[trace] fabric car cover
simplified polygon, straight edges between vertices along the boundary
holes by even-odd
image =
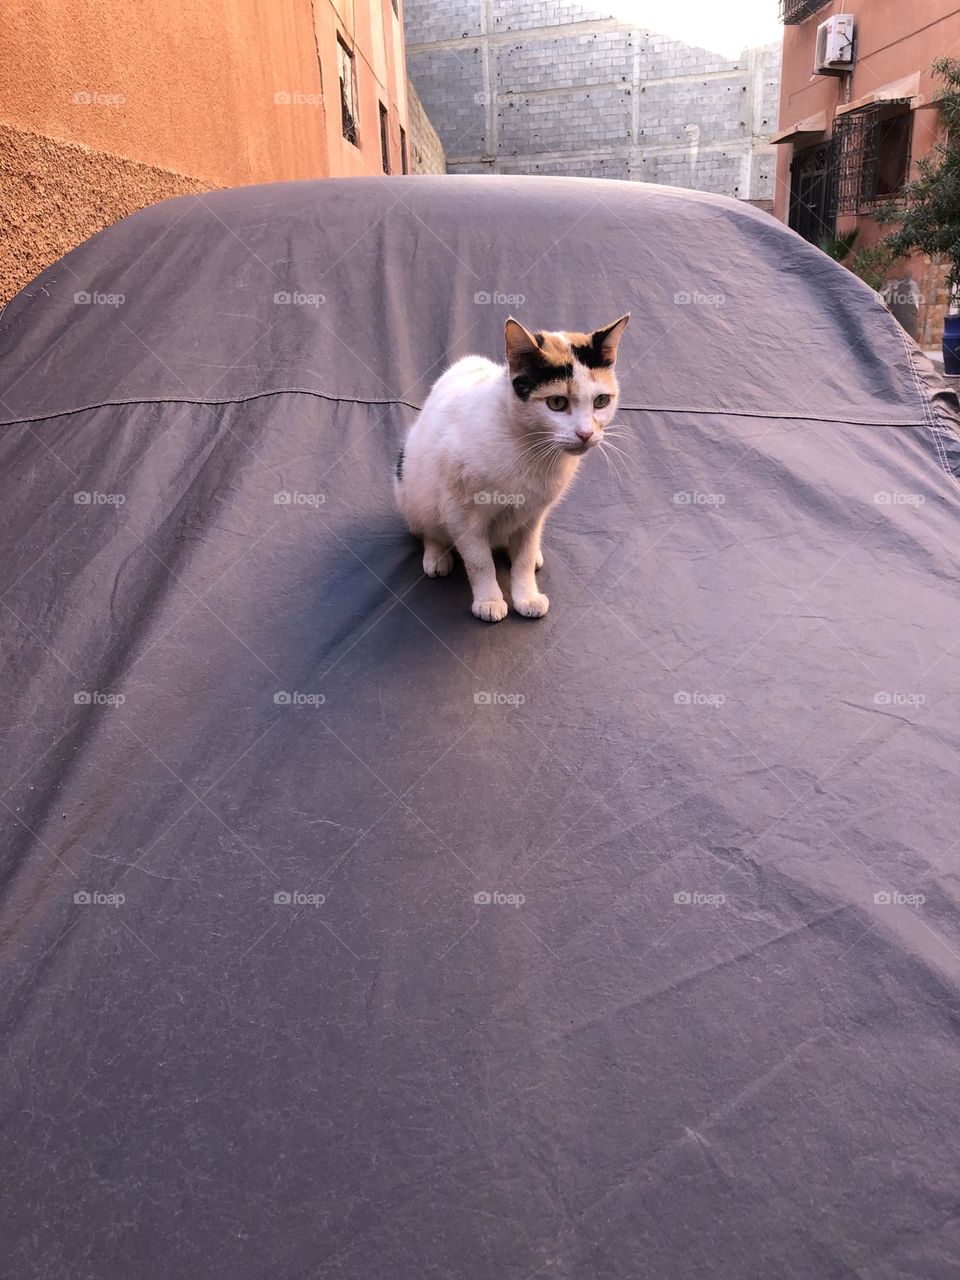
[[[960,1150],[957,465],[956,411],[874,293],[765,213],[720,197],[610,181],[447,177],[299,182],[176,199],[139,212],[72,251],[19,294],[0,320],[3,652],[2,943],[4,1269],[8,1276],[104,1280],[364,1278],[846,1277],[933,1280],[957,1275]],[[549,616],[485,626],[472,618],[463,570],[427,581],[389,488],[398,444],[438,373],[470,350],[499,359],[507,313],[534,327],[590,329],[633,312],[619,352],[624,457],[591,454],[544,536]]]

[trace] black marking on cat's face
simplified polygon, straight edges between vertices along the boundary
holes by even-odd
[[[606,334],[602,332],[593,335],[591,343],[587,345],[573,345],[572,350],[575,357],[584,367],[595,369],[612,367],[614,360],[605,357],[601,343]]]
[[[573,377],[573,363],[569,362],[560,364],[549,362],[539,362],[529,361],[524,371],[512,379],[513,388],[520,399],[526,401],[536,387],[558,381],[567,381]]]
[[[398,454],[395,471],[397,482],[402,481],[402,475],[404,456],[404,449],[401,447]]]

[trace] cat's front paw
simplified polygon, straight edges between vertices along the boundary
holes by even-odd
[[[501,599],[474,600],[472,604],[472,612],[475,617],[487,622],[499,622],[506,616],[508,609],[507,600]]]
[[[423,570],[425,575],[432,578],[442,578],[448,576],[453,568],[453,557],[451,551],[445,551],[438,555],[430,552],[424,554],[423,563]]]
[[[549,600],[547,596],[541,593],[534,593],[530,595],[514,599],[514,609],[524,617],[537,618],[544,616],[547,612],[549,607]]]

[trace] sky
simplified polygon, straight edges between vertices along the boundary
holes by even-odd
[[[745,48],[781,40],[783,28],[779,21],[779,5],[777,0],[731,0],[727,4],[721,0],[610,0],[610,11],[612,15],[676,38],[690,44],[735,57]]]

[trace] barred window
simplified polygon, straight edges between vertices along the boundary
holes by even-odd
[[[900,104],[877,103],[838,116],[835,121],[833,141],[837,170],[837,212],[843,214],[869,213],[883,200],[897,194],[908,180],[911,156],[913,113]]]
[[[354,59],[353,55],[338,35],[339,84],[340,88],[342,131],[343,137],[359,148],[359,137],[356,77]]]
[[[781,21],[786,25],[797,25],[826,5],[829,0],[781,0],[780,13]]]

